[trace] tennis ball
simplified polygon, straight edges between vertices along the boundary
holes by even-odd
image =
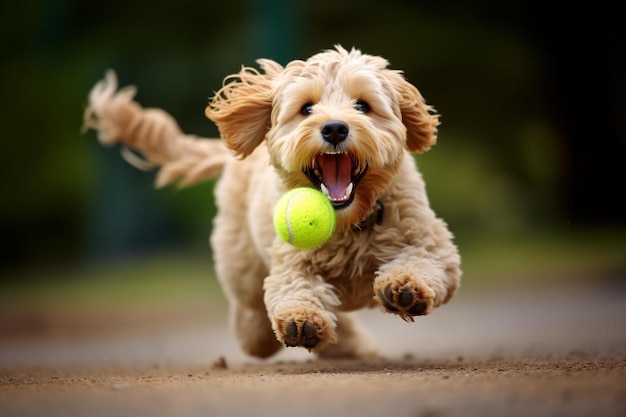
[[[331,238],[335,230],[336,224],[336,218],[334,209],[328,197],[318,190],[311,188],[302,187],[293,189],[282,196],[275,207],[274,216],[274,227],[279,237],[299,249],[307,249],[319,247]]]

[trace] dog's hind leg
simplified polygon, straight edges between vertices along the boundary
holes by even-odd
[[[231,326],[243,351],[247,354],[261,358],[266,358],[277,352],[283,346],[275,337],[263,300],[262,291],[262,284],[266,269],[251,246],[247,246],[242,243],[250,241],[249,237],[245,237],[246,229],[223,231],[226,227],[225,221],[220,220],[224,212],[218,212],[215,232],[212,237],[216,270],[225,295],[229,303]]]
[[[250,223],[265,225],[267,222],[256,220],[268,218],[270,214],[264,212],[259,208],[250,214],[250,207],[262,207],[245,198],[253,193],[251,189],[267,194],[263,185],[254,183],[250,178],[258,180],[261,176],[251,171],[255,156],[251,156],[244,161],[236,161],[227,165],[221,178],[215,187],[216,201],[218,209],[214,222],[214,228],[211,238],[211,242],[217,275],[229,304],[231,325],[243,350],[250,355],[263,358],[271,356],[283,346],[274,335],[263,298],[263,282],[268,273],[267,261],[264,260],[262,251],[255,243],[254,234],[255,229]]]
[[[237,211],[243,208],[233,203],[228,210],[219,210],[215,222],[215,229],[211,239],[214,252],[214,257],[217,274],[225,295],[229,303],[231,325],[242,349],[247,354],[262,358],[269,357],[283,347],[274,334],[263,300],[263,280],[267,273],[267,269],[252,245],[248,230],[237,216]],[[222,182],[217,188],[218,192],[224,188]]]
[[[282,345],[276,338],[273,332],[272,327],[265,308],[251,308],[235,301],[231,301],[230,307],[232,316],[231,318],[236,336],[243,351],[249,355],[261,358],[266,358],[271,356],[281,349]]]

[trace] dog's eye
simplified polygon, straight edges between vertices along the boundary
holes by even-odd
[[[362,101],[357,101],[354,106],[354,108],[358,111],[362,113],[367,113],[370,111],[370,107],[369,106],[366,102]]]
[[[311,114],[313,110],[313,104],[311,103],[307,103],[301,107],[301,114],[307,116]]]

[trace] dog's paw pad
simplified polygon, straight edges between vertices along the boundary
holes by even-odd
[[[287,347],[293,347],[298,346],[298,339],[299,341],[298,332],[298,327],[295,321],[291,321],[286,327],[285,331],[286,335],[285,340],[284,342]]]
[[[424,315],[427,309],[428,305],[426,302],[422,302],[418,301],[407,311],[413,316],[415,316]]]
[[[428,303],[420,298],[417,292],[409,289],[405,289],[395,292],[390,283],[384,290],[378,290],[377,295],[381,303],[388,311],[400,315],[405,321],[413,321],[413,317],[427,314],[428,307]]]
[[[302,327],[302,343],[305,348],[310,349],[314,348],[318,344],[319,340],[315,327],[307,322],[305,322]]]
[[[378,297],[385,308],[391,312],[395,313],[399,312],[399,309],[395,307],[392,303],[393,299],[393,291],[390,285],[385,288],[384,292],[379,290],[378,293]]]
[[[317,333],[315,326],[306,321],[299,326],[295,321],[290,321],[285,328],[285,335],[284,342],[287,347],[294,347],[301,346],[307,349],[312,349],[318,345],[320,338]]]
[[[398,300],[399,304],[403,307],[408,307],[412,305],[413,303],[413,295],[411,291],[407,290],[403,290],[399,295]]]
[[[299,305],[294,306],[287,306],[276,312],[272,317],[272,324],[277,339],[287,347],[302,347],[312,352],[317,352],[324,349],[329,345],[337,342],[337,335],[335,329],[335,324],[331,313],[315,308],[304,308]]]

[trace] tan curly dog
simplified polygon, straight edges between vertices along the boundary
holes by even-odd
[[[85,115],[85,127],[96,129],[103,144],[119,142],[142,153],[145,160],[133,162],[158,166],[157,187],[173,183],[186,186],[221,175],[216,187],[217,214],[211,239],[218,276],[229,303],[232,324],[243,351],[257,357],[269,357],[284,346],[301,346],[323,357],[357,357],[376,354],[376,347],[349,312],[374,305],[409,322],[450,300],[460,283],[460,257],[447,226],[430,208],[424,184],[412,154],[426,151],[436,143],[438,116],[400,72],[389,69],[387,60],[337,46],[303,61],[295,60],[284,67],[268,59],[257,60],[261,71],[247,67],[227,78],[206,109],[206,114],[219,128],[221,139],[200,138],[184,134],[170,115],[160,109],[144,109],[134,101],[134,88],[118,89],[113,71],[92,89]],[[277,238],[271,221],[275,203],[288,189],[305,186],[320,189],[329,197],[337,214],[337,230],[331,240],[318,249],[299,250]]]

